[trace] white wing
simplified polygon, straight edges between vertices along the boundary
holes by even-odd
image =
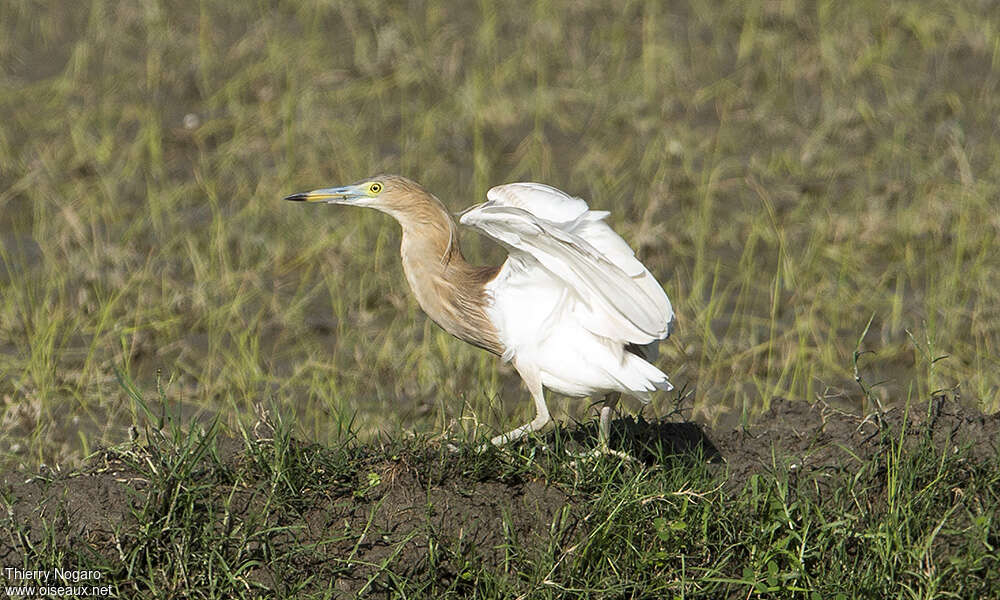
[[[552,187],[534,183],[514,183],[493,188],[487,193],[488,202],[469,209],[462,214],[461,223],[478,229],[507,248],[511,255],[529,264],[536,263],[540,266],[539,277],[556,279],[578,297],[591,314],[583,321],[591,331],[601,336],[634,344],[648,344],[669,336],[673,312],[666,294],[646,268],[636,259],[632,250],[603,220],[607,212],[590,210],[585,201],[571,197]]]
[[[564,223],[575,220],[589,210],[587,203],[582,199],[572,197],[553,187],[544,184],[525,182],[527,183],[514,183],[492,187],[487,193],[487,200],[496,205],[508,206],[523,209],[540,219],[556,223]]]

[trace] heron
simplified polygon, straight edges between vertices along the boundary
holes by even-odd
[[[400,175],[377,175],[350,185],[318,189],[287,196],[284,200],[374,208],[395,218],[402,230],[400,251],[404,275],[420,307],[432,321],[453,336],[496,355],[516,369],[535,403],[535,416],[530,422],[490,439],[498,447],[544,428],[551,420],[543,390],[575,398],[603,398],[598,430],[600,445],[607,450],[611,412],[623,393],[648,404],[654,391],[673,389],[667,375],[652,363],[658,356],[658,343],[670,335],[675,319],[671,304],[662,286],[636,257],[634,251],[605,221],[610,212],[591,210],[586,201],[547,185],[527,182],[499,185],[487,191],[486,201],[458,213],[460,223],[477,230],[506,249],[508,256],[501,266],[475,266],[467,262],[461,251],[456,223],[443,203],[419,184]]]

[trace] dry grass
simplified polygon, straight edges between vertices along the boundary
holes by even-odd
[[[497,430],[521,419],[531,410],[515,376],[488,355],[454,340],[427,322],[408,294],[396,254],[397,226],[382,215],[346,209],[311,211],[279,201],[284,194],[389,170],[418,179],[456,210],[475,203],[492,184],[527,179],[546,181],[612,211],[612,223],[635,245],[675,302],[680,326],[660,363],[708,416],[757,411],[777,396],[842,395],[862,401],[853,380],[852,352],[872,314],[860,366],[884,403],[947,389],[992,410],[1000,409],[1000,212],[997,207],[1000,167],[1000,21],[988,2],[937,3],[692,1],[669,8],[654,0],[617,5],[588,2],[464,6],[436,2],[380,3],[76,3],[55,8],[25,0],[0,4],[0,347],[0,463],[75,461],[100,441],[121,440],[135,410],[116,381],[116,366],[149,383],[162,371],[162,383],[193,412],[242,418],[258,400],[295,415],[302,435],[325,442],[349,428],[438,431],[469,415]],[[501,254],[468,236],[469,253],[482,260],[501,260]],[[674,403],[663,397],[651,410],[667,412]],[[555,404],[580,417],[581,405]]]

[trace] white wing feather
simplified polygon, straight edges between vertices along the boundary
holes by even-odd
[[[637,344],[648,344],[669,336],[673,312],[666,294],[646,268],[636,259],[632,250],[603,220],[607,212],[591,211],[584,200],[571,197],[552,187],[534,183],[515,183],[496,187],[487,192],[488,201],[464,212],[461,218],[463,224],[474,227],[506,247],[512,256],[540,265],[546,273],[538,276],[555,278],[576,295],[591,313],[584,321],[591,331],[606,338]]]
[[[564,223],[575,220],[589,210],[587,203],[582,199],[572,197],[558,189],[544,184],[528,182],[524,183],[514,183],[492,187],[487,193],[487,200],[495,205],[508,206],[523,209],[540,219],[555,223]]]

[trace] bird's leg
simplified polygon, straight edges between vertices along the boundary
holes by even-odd
[[[598,447],[588,452],[581,454],[573,454],[579,459],[590,459],[602,456],[613,455],[627,462],[638,463],[637,459],[626,453],[619,450],[612,450],[609,445],[610,431],[610,419],[611,413],[620,400],[621,394],[620,392],[606,394],[600,413],[598,433]],[[574,460],[572,464],[577,463]]]
[[[536,415],[532,421],[506,433],[492,438],[491,443],[497,447],[519,439],[529,433],[539,430],[545,426],[551,419],[544,397],[543,388],[541,382],[541,376],[537,369],[527,368],[522,368],[515,359],[514,364],[530,392],[535,403]]]
[[[600,411],[599,429],[598,433],[600,449],[603,453],[610,453],[610,448],[609,444],[610,436],[610,419],[611,413],[621,399],[621,392],[614,392],[606,395],[604,399],[604,403]]]

